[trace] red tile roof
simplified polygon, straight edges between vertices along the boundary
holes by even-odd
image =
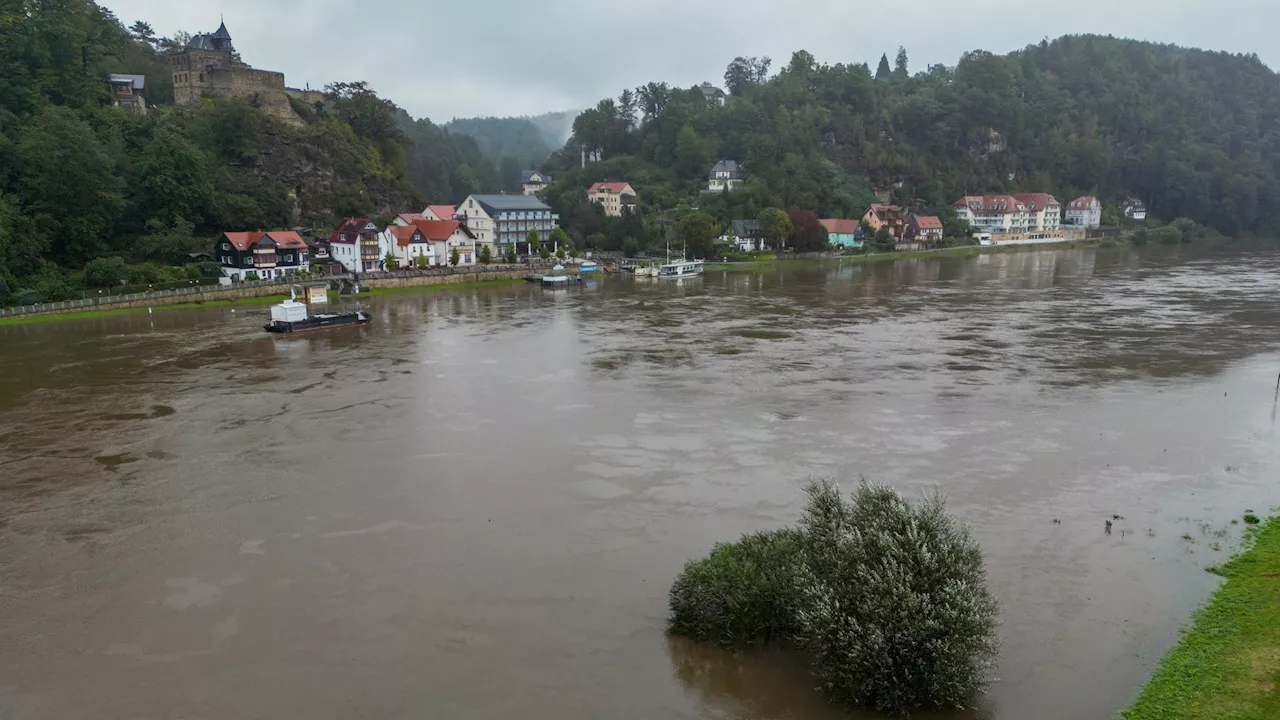
[[[456,220],[435,221],[429,220],[416,220],[414,225],[427,240],[439,242],[448,240],[460,227],[468,237],[475,238],[465,224]]]
[[[397,219],[398,219],[407,224],[412,224],[413,221],[419,219],[426,219],[426,216],[420,213],[401,213],[397,215]]]
[[[589,190],[589,194],[596,194],[600,192],[605,192],[613,194],[620,194],[629,187],[629,183],[623,182],[598,182],[593,184]]]
[[[340,242],[345,243],[354,242],[371,222],[369,218],[346,218],[338,228],[331,232],[330,237],[330,242]]]
[[[418,242],[421,242],[421,236],[419,228],[414,225],[406,226],[392,226],[388,228],[400,247],[407,246],[411,244],[416,234],[420,238]]]
[[[825,227],[829,234],[855,234],[860,226],[860,221],[855,219],[820,219],[818,222]]]
[[[456,210],[453,205],[431,205],[427,208],[442,221],[452,220]]]
[[[917,228],[924,230],[942,230],[943,226],[942,221],[936,216],[924,216],[914,215],[912,216]]]
[[[1071,201],[1068,206],[1068,209],[1077,210],[1088,210],[1097,202],[1096,198],[1092,196],[1086,196],[1077,198]]]
[[[1023,193],[1015,195],[1015,199],[1027,206],[1031,210],[1037,212],[1041,211],[1051,206],[1056,206],[1060,207],[1060,203],[1055,197],[1050,194],[1044,193]]]
[[[227,232],[222,234],[237,250],[245,251],[257,244],[265,237],[269,238],[280,248],[288,248],[307,249],[307,244],[295,231],[250,231],[248,232]]]
[[[967,207],[972,211],[987,214],[1012,214],[1026,208],[1026,207],[1011,195],[994,195],[992,196],[967,196],[955,202],[954,207]]]

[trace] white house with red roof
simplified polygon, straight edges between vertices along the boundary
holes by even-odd
[[[477,263],[477,238],[464,222],[453,220],[435,221],[431,220],[420,220],[415,222],[415,226],[432,247],[428,262],[429,266],[444,266],[451,265],[451,257],[454,250],[458,251],[459,259],[458,266],[471,266]]]
[[[993,234],[1021,234],[1028,231],[1032,214],[1029,208],[1011,195],[965,196],[954,203],[958,218],[967,222],[976,233]]]
[[[439,221],[448,221],[454,219],[455,209],[454,205],[429,205],[421,214],[424,219]]]
[[[1059,231],[1062,226],[1062,207],[1060,202],[1052,195],[1045,193],[1025,193],[1014,195],[1014,198],[1025,206],[1029,213],[1028,231],[1035,233],[1044,232],[1049,233]]]
[[[391,224],[393,226],[411,226],[415,220],[424,219],[428,219],[425,214],[417,213],[399,213],[392,219]]]
[[[383,270],[383,262],[390,249],[390,245],[381,229],[368,218],[346,218],[341,225],[330,234],[330,252],[332,259],[340,263],[349,272],[376,272]]]
[[[281,278],[294,274],[305,273],[309,271],[309,253],[307,243],[294,231],[251,231],[247,232],[224,232],[216,242],[213,254],[221,264],[223,275],[231,282],[240,282],[248,280],[265,280]]]
[[[597,182],[592,185],[588,191],[588,197],[590,201],[602,205],[606,216],[615,217],[620,217],[624,211],[634,212],[636,208],[636,194],[632,186],[625,182]]]
[[[1068,203],[1065,213],[1065,224],[1074,227],[1082,227],[1088,229],[1095,229],[1101,227],[1102,215],[1102,206],[1096,197],[1090,196],[1076,198]]]

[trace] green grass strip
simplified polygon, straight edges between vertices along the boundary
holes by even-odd
[[[1280,718],[1280,518],[1274,518],[1258,530],[1253,546],[1227,563],[1219,572],[1227,578],[1206,606],[1197,611],[1190,627],[1185,629],[1179,642],[1168,654],[1135,703],[1120,715],[1129,720],[1256,720]]]

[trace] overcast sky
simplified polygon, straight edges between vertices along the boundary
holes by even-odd
[[[721,85],[725,66],[737,55],[769,55],[777,69],[795,50],[806,49],[823,63],[877,62],[883,52],[892,58],[899,44],[907,47],[913,72],[935,62],[953,65],[965,50],[979,48],[1002,53],[1065,34],[1100,33],[1235,52],[1255,52],[1272,68],[1280,67],[1280,48],[1273,39],[1280,23],[1278,0],[1076,0],[1055,5],[997,0],[900,0],[890,3],[843,0],[647,0],[625,3],[578,0],[192,0],[98,0],[127,24],[146,19],[160,36],[214,31],[222,14],[242,59],[255,67],[285,72],[289,85],[320,87],[329,82],[362,80],[412,114],[442,123],[455,117],[520,115],[587,107],[626,88],[657,80],[686,87],[708,80]]]

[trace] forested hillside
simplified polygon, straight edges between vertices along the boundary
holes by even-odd
[[[499,183],[503,191],[519,192],[526,173],[546,160],[554,148],[561,147],[570,133],[576,111],[561,111],[534,116],[514,117],[488,117],[455,119],[445,124],[444,128],[454,135],[464,135],[474,138],[482,153],[499,166]]]
[[[222,230],[291,227],[329,228],[343,215],[380,215],[461,197],[497,182],[496,170],[469,137],[454,137],[427,121],[412,121],[360,83],[334,85],[329,101],[316,107],[293,104],[305,122],[290,126],[236,100],[212,100],[190,107],[172,107],[171,71],[163,52],[183,40],[158,38],[140,21],[127,30],[115,17],[88,0],[0,0],[0,302],[76,297],[84,282],[82,268],[94,258],[119,257],[134,265],[127,280],[142,283],[172,279],[172,267],[189,262],[188,252],[209,250],[211,237]],[[148,102],[159,105],[146,118],[113,106],[105,78],[112,72],[146,74]]]
[[[1096,36],[1074,36],[1035,45],[1003,57],[978,50],[965,54],[954,68],[935,66],[912,73],[905,50],[892,65],[885,57],[875,72],[863,64],[821,64],[808,52],[796,52],[784,68],[770,76],[768,59],[739,58],[726,70],[725,83],[732,96],[724,107],[706,102],[699,92],[652,83],[607,100],[577,117],[569,144],[545,165],[559,176],[548,196],[575,233],[616,244],[622,240],[621,222],[593,216],[582,189],[595,180],[631,181],[650,215],[691,201],[718,220],[752,217],[768,206],[809,209],[826,218],[860,215],[873,190],[890,193],[896,202],[939,213],[961,194],[1044,191],[1064,199],[1093,193],[1112,206],[1131,196],[1144,200],[1158,219],[1190,218],[1229,234],[1280,235],[1280,87],[1276,75],[1256,58]],[[696,195],[708,168],[720,157],[743,162],[748,178],[743,190],[724,197]],[[601,149],[603,162],[577,169],[582,146]]]

